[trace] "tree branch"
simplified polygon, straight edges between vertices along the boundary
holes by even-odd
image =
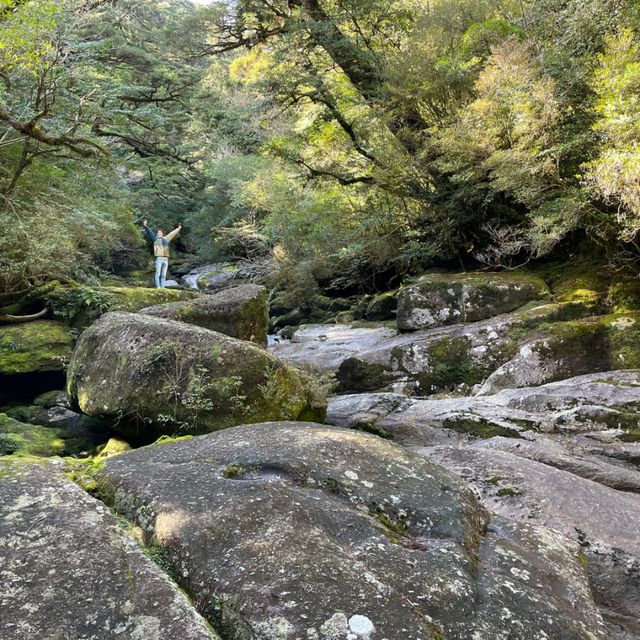
[[[295,162],[305,168],[311,177],[329,177],[338,181],[341,185],[346,186],[362,183],[374,183],[374,178],[371,176],[357,176],[345,177],[328,170],[317,169],[312,167],[299,157]]]
[[[5,122],[18,132],[27,137],[47,145],[54,147],[64,147],[68,148],[78,155],[85,157],[92,157],[100,154],[107,155],[106,150],[94,141],[85,137],[78,137],[66,133],[59,135],[55,135],[48,132],[41,126],[39,125],[38,120],[42,118],[42,112],[30,120],[26,121],[20,120],[10,113],[6,106],[0,103],[0,120]]]

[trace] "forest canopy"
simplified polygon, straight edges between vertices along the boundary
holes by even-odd
[[[97,282],[104,274],[138,268],[144,261],[143,240],[136,226],[144,217],[163,227],[184,223],[180,248],[194,263],[229,258],[244,260],[247,270],[306,300],[310,291],[375,290],[431,265],[480,263],[503,268],[550,256],[564,247],[588,243],[619,264],[638,262],[640,223],[640,10],[634,0],[243,0],[195,5],[185,0],[0,0],[0,290],[15,292],[57,277]]]

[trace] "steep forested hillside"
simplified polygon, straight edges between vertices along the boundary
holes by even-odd
[[[308,298],[310,290],[373,290],[432,264],[477,262],[508,267],[587,244],[616,265],[636,263],[640,212],[640,11],[633,0],[456,1],[352,0],[247,0],[196,5],[186,1],[2,0],[0,18],[0,223],[0,287],[6,292],[19,291],[62,276],[94,282],[106,273],[132,271],[145,262],[141,236],[132,226],[146,217],[163,226],[185,223],[179,247],[195,263],[228,256],[245,260],[249,269],[287,289],[291,297]]]

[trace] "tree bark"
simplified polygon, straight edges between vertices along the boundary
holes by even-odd
[[[309,19],[308,28],[314,42],[325,50],[360,92],[366,100],[370,101],[378,97],[380,92],[380,78],[376,61],[370,51],[362,50],[346,35],[339,28],[321,6],[319,0],[289,0],[289,7],[297,6],[303,8]]]

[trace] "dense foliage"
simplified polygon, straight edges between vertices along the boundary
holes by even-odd
[[[270,0],[243,0],[194,5],[187,1],[0,0],[0,197],[0,287],[14,290],[60,274],[87,279],[106,270],[130,268],[140,260],[141,240],[131,223],[145,216],[163,226],[185,223],[180,248],[202,261],[231,256],[244,259],[257,276],[269,278],[302,302],[315,291],[370,289],[391,285],[405,274],[445,261],[513,266],[586,239],[616,260],[637,260],[640,225],[640,13],[634,0]]]

